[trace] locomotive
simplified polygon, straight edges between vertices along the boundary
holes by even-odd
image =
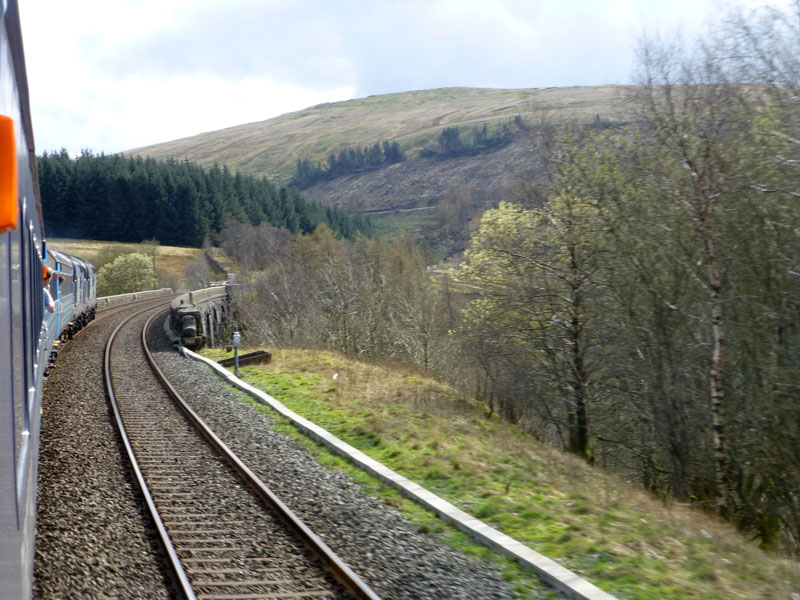
[[[17,0],[1,0],[0,5],[0,572],[1,597],[27,599],[32,595],[37,473],[42,389],[45,377],[61,342],[71,337],[77,329],[93,317],[96,304],[96,275],[94,267],[81,259],[47,249],[44,238],[27,82]],[[44,275],[48,267],[53,273],[49,291],[55,307],[45,306]]]

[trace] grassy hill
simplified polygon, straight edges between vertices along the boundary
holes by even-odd
[[[398,93],[319,105],[258,123],[251,123],[125,152],[162,159],[187,159],[207,166],[222,164],[250,175],[264,176],[284,185],[294,174],[298,157],[320,162],[344,149],[361,148],[385,141],[398,141],[409,160],[373,171],[345,176],[315,185],[303,192],[309,199],[372,215],[380,231],[410,233],[441,247],[443,255],[462,249],[465,223],[485,207],[495,205],[501,199],[526,194],[541,175],[548,136],[548,124],[571,121],[590,122],[598,118],[609,123],[626,119],[622,94],[626,88],[619,86],[518,89],[449,88]],[[444,160],[436,157],[420,158],[421,149],[435,147],[442,130],[447,127],[468,127],[513,123],[518,116],[525,127],[515,129],[513,142],[493,152]],[[444,199],[466,195],[467,218],[462,219],[461,232],[452,238],[439,233],[442,229],[437,208]]]
[[[624,114],[619,99],[620,86],[520,89],[447,88],[382,95],[334,103],[326,103],[264,121],[237,126],[164,143],[130,150],[124,154],[148,156],[161,159],[171,157],[190,160],[202,165],[224,164],[251,175],[260,175],[286,182],[293,174],[297,158],[324,159],[331,153],[347,148],[368,146],[383,140],[398,141],[411,157],[438,136],[444,127],[470,125],[512,120],[517,114],[534,123],[544,117],[560,121],[570,118],[589,120],[598,115],[603,119],[617,120]]]
[[[483,406],[451,388],[419,374],[357,362],[329,352],[274,350],[271,364],[240,368],[240,376],[353,446],[507,534],[568,567],[622,600],[672,600],[793,599],[800,590],[800,568],[796,562],[763,552],[729,524],[687,506],[660,502],[639,489],[572,456],[539,443],[514,426],[488,416]],[[305,441],[324,464],[348,470],[367,490],[415,518],[422,531],[430,532],[470,554],[489,557],[499,563],[521,599],[551,597],[532,576],[510,560],[475,545],[461,533],[309,440]],[[209,350],[204,353],[215,359],[229,356],[221,351]]]

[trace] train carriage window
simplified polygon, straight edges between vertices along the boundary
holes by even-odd
[[[18,433],[16,437],[17,487],[18,495],[23,493],[26,479],[30,476],[26,463],[34,420],[36,407],[38,378],[41,374],[42,360],[48,357],[41,354],[40,342],[43,332],[44,300],[42,276],[43,262],[37,249],[36,224],[28,218],[26,197],[22,197],[20,219],[28,226],[19,227],[18,254],[12,258],[12,316],[15,322],[12,331],[14,351],[18,366],[14,368],[15,374],[15,422]]]
[[[18,285],[19,269],[19,243],[20,233],[18,229],[0,237],[0,346],[4,355],[9,357],[0,366],[0,386],[3,396],[11,399],[9,416],[12,420],[13,431],[21,431],[23,427],[24,403],[22,392],[23,388],[19,370],[21,355],[21,337],[18,330],[20,321],[16,317],[19,309],[18,298],[20,289]],[[15,459],[20,455],[22,439],[15,435],[13,451]]]
[[[30,284],[31,246],[31,231],[29,227],[23,227],[20,233],[19,276],[19,287],[20,293],[18,297],[21,328],[20,334],[22,350],[21,357],[22,368],[21,385],[18,391],[22,398],[22,430],[29,431],[30,425],[30,408],[27,396],[27,390],[32,387],[32,376],[33,370],[31,362],[32,350],[34,346],[31,334],[31,322],[36,319],[33,313],[35,306],[30,303],[31,293]],[[22,216],[24,220],[26,216],[25,206],[23,202]]]
[[[38,275],[42,273],[42,263],[36,247],[35,231],[33,222],[28,220],[28,233],[27,237],[28,249],[27,255],[28,259],[28,265],[26,271],[30,275],[27,287],[29,303],[32,308],[30,318],[26,321],[27,325],[26,337],[29,341],[29,348],[34,350],[35,362],[27,365],[26,372],[27,379],[26,384],[26,390],[34,389],[36,385],[37,368],[42,359],[40,355],[39,340],[44,314],[44,303],[43,282],[38,280]],[[26,430],[30,431],[31,425],[30,419],[34,408],[31,402],[35,401],[35,397],[27,398],[25,415],[26,419]],[[26,353],[26,357],[32,354]]]
[[[74,276],[74,265],[68,265],[68,268],[65,274],[64,279],[64,283],[66,287],[68,294],[74,295],[75,291]]]
[[[71,264],[67,263],[59,263],[60,276],[59,279],[59,287],[62,299],[68,299],[73,293],[74,284],[73,281],[73,268]]]
[[[62,266],[60,262],[56,262],[53,267],[54,275],[51,281],[50,286],[50,291],[51,295],[57,303],[61,298],[62,291],[60,283],[61,268]]]

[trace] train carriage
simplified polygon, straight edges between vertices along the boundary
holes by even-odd
[[[0,30],[0,190],[0,382],[3,403],[0,407],[0,575],[4,596],[23,599],[31,596],[38,444],[40,392],[49,353],[43,319],[42,259],[43,241],[40,206],[36,192],[35,158],[17,6],[15,0],[9,0],[7,4],[0,4],[2,19]]]
[[[94,268],[83,260],[46,250],[44,238],[28,92],[17,0],[1,0],[0,5],[0,585],[0,596],[24,600],[31,597],[36,509],[36,491],[42,387],[56,340],[94,316],[96,285]],[[43,270],[46,265],[61,275],[51,287],[57,306],[52,314],[44,308]]]
[[[66,255],[48,249],[46,264],[53,270],[53,277],[50,286],[50,291],[56,305],[56,311],[47,317],[48,330],[62,331],[69,328],[69,324],[73,322],[74,316],[76,282],[73,280],[74,274],[73,261]]]
[[[54,274],[53,280],[50,286],[50,291],[56,303],[56,313],[48,318],[48,328],[54,327],[60,332],[60,338],[65,339],[69,338],[84,325],[94,318],[96,307],[96,270],[92,264],[82,259],[60,252],[52,250],[48,248],[46,265],[52,269]]]

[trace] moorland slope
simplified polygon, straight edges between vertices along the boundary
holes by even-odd
[[[611,124],[627,121],[624,96],[629,88],[618,86],[533,89],[448,88],[397,93],[323,104],[270,119],[131,150],[124,154],[166,159],[188,160],[208,167],[218,164],[249,175],[267,178],[280,185],[288,184],[296,172],[297,159],[306,159],[321,164],[332,154],[385,142],[397,142],[408,157],[406,161],[318,182],[302,191],[308,199],[358,212],[370,213],[379,230],[391,233],[404,232],[427,240],[445,256],[464,249],[466,223],[484,208],[535,189],[541,181],[553,125],[570,122]],[[446,158],[437,153],[439,137],[446,128],[459,128],[468,139],[470,130],[486,126],[495,131],[507,125],[512,133],[509,141],[490,152]],[[443,200],[457,204],[458,222],[446,224],[447,212],[439,208]]]

